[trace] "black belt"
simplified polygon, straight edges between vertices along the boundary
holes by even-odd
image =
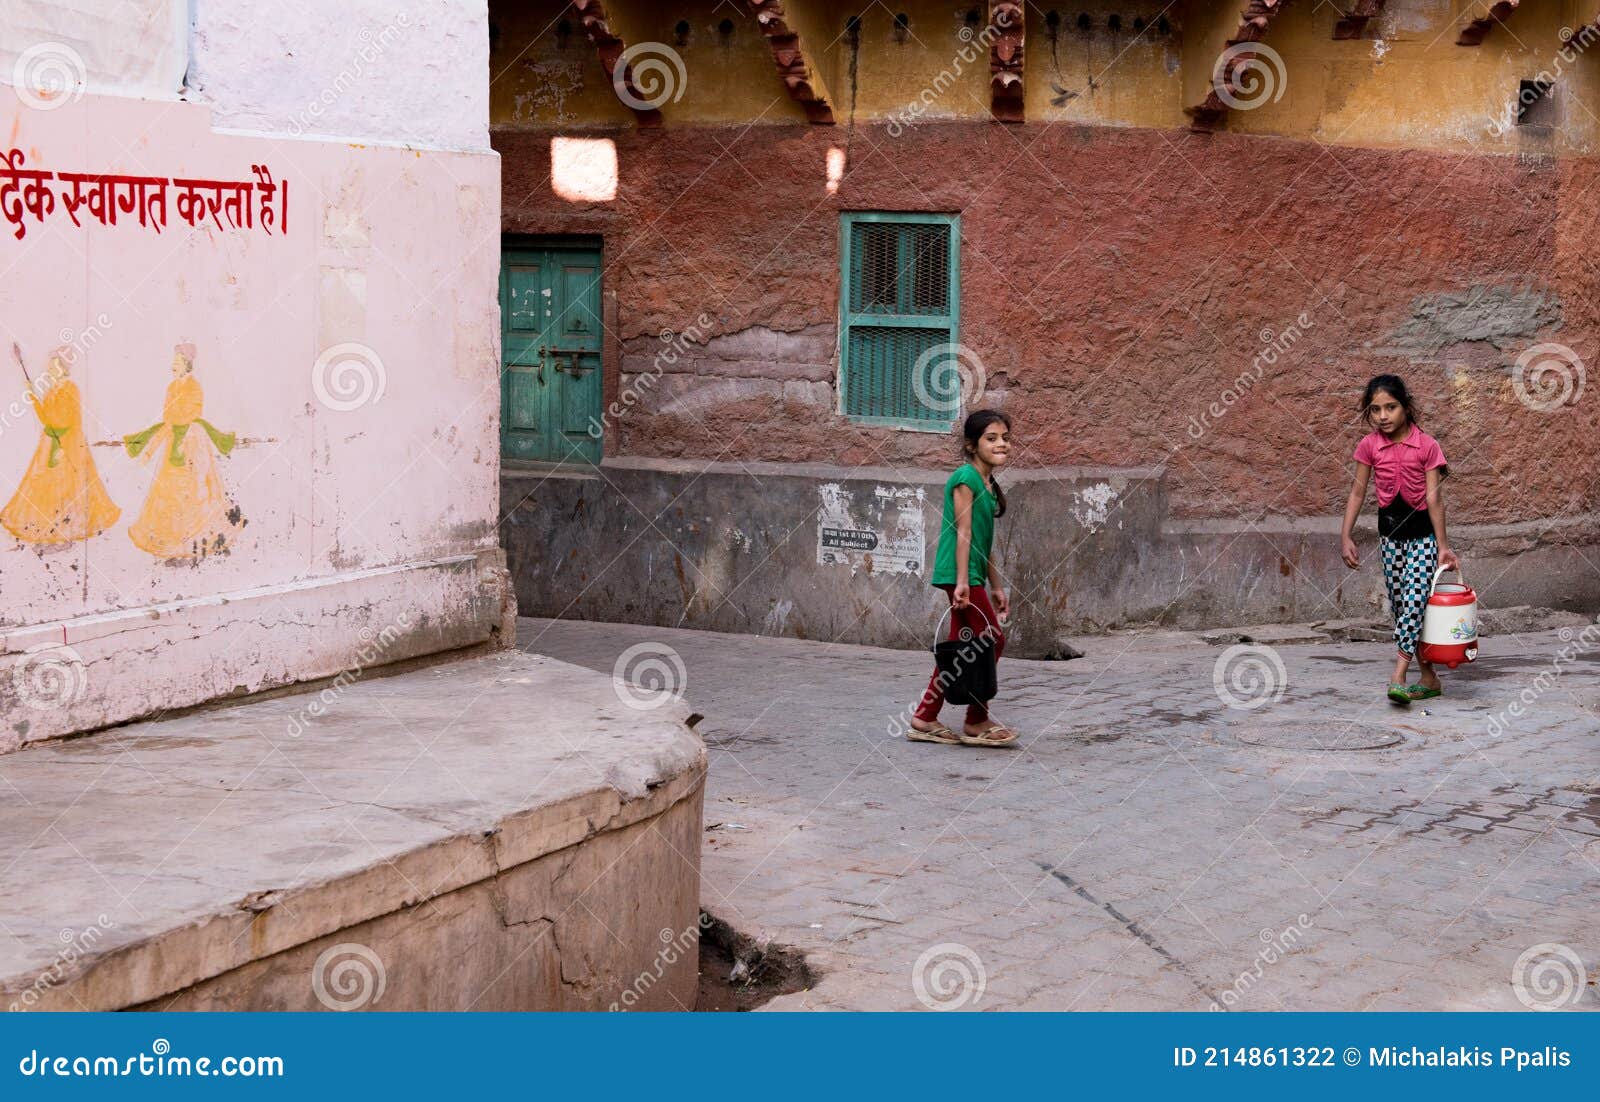
[[[1398,492],[1389,504],[1380,506],[1378,517],[1378,528],[1380,536],[1397,540],[1407,540],[1424,538],[1435,534],[1427,506],[1416,507],[1406,502]]]

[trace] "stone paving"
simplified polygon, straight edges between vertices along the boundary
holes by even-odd
[[[773,1000],[771,1008],[911,1009],[934,1004],[982,1009],[1095,1010],[1515,1010],[1532,1003],[1600,1010],[1600,629],[1487,637],[1480,661],[1445,675],[1446,697],[1400,711],[1382,698],[1391,651],[1380,642],[1228,649],[1182,632],[1127,633],[1078,641],[1086,656],[1069,662],[1003,661],[995,714],[1019,727],[1024,745],[1010,751],[909,743],[896,733],[931,666],[927,653],[639,626],[523,619],[521,646],[648,685],[682,686],[709,748],[702,906],[747,933],[800,948],[821,977],[811,990]]]

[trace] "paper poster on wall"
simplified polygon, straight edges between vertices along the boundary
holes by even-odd
[[[819,489],[821,500],[818,524],[818,563],[825,565],[842,565],[869,573],[922,574],[926,549],[924,525],[924,491],[921,487],[875,486],[869,494],[836,484],[823,484]]]

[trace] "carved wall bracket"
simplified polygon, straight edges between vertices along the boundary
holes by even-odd
[[[754,16],[770,47],[776,68],[791,99],[802,107],[811,124],[832,125],[835,120],[827,90],[805,56],[800,34],[791,26],[781,0],[746,0],[746,6]]]

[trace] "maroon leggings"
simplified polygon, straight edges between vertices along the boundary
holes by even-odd
[[[999,626],[999,619],[992,606],[985,587],[972,585],[969,592],[970,602],[966,608],[953,609],[950,618],[950,639],[957,639],[962,628],[969,628],[974,635],[986,630],[992,631],[996,638],[995,656],[997,661],[1003,654],[1005,637]],[[939,684],[939,675],[936,669],[914,713],[916,718],[927,722],[936,721],[944,704],[944,694]],[[988,718],[988,709],[985,703],[972,703],[967,706],[965,724],[971,725],[983,722]],[[953,600],[954,585],[941,585],[937,587]]]

